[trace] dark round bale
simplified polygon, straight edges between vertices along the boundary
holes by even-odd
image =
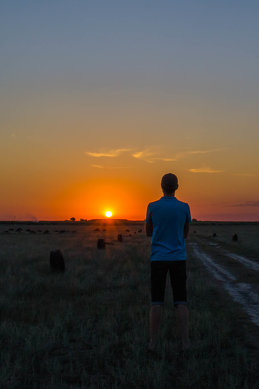
[[[118,234],[117,239],[119,242],[122,242],[123,240],[122,234]]]
[[[238,235],[235,233],[232,237],[232,241],[238,241]]]
[[[65,264],[63,255],[61,251],[59,250],[55,250],[50,252],[50,267],[53,272],[64,272],[65,270]]]
[[[100,249],[105,249],[105,240],[101,238],[97,240],[97,248]]]
[[[18,228],[17,227],[16,232],[20,232],[19,233],[23,231],[23,229],[22,228]]]

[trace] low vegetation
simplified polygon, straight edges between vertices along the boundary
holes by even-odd
[[[192,349],[186,356],[179,353],[179,345],[172,302],[171,290],[167,288],[163,322],[160,333],[160,339],[156,354],[150,355],[147,351],[148,338],[149,290],[149,240],[141,233],[132,230],[132,237],[124,237],[123,242],[118,242],[116,235],[124,230],[111,229],[103,233],[95,232],[87,227],[78,228],[78,233],[65,236],[57,234],[54,239],[53,234],[37,236],[1,236],[2,246],[0,286],[1,293],[0,302],[1,309],[0,336],[1,358],[0,388],[59,388],[116,389],[141,388],[168,389],[202,388],[254,389],[259,378],[256,364],[257,354],[253,341],[258,334],[245,315],[217,285],[202,267],[201,263],[189,253],[188,268],[188,285]],[[52,274],[49,269],[49,250],[58,248],[63,251],[66,263],[65,274]],[[105,238],[115,244],[106,246],[105,250],[97,250],[95,242],[105,233]]]

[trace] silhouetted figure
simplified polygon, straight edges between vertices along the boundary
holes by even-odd
[[[235,233],[232,237],[232,241],[238,241],[238,235]]]
[[[217,234],[215,233],[214,232],[212,236],[214,237],[217,237]]]
[[[119,242],[122,242],[123,240],[123,238],[121,234],[118,234],[117,238]]]
[[[60,250],[50,251],[50,267],[53,272],[64,272],[65,270],[65,264],[63,256],[61,251]]]
[[[103,239],[98,239],[97,242],[97,248],[100,249],[105,249],[105,240]]]
[[[179,326],[179,333],[181,337],[183,351],[190,348],[189,329],[189,311],[187,305],[186,280],[186,262],[187,258],[186,253],[185,240],[188,235],[191,218],[189,204],[179,201],[175,196],[175,192],[178,187],[178,180],[176,175],[169,173],[163,176],[161,182],[161,186],[164,196],[158,200],[148,204],[146,218],[146,235],[152,237],[150,262],[151,260],[151,303],[149,319],[150,319],[150,337],[149,350],[153,352],[157,344],[158,332],[161,320],[166,284],[166,276],[169,271],[173,294],[174,304],[176,308],[176,320]]]

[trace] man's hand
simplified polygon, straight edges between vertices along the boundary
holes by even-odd
[[[150,223],[146,223],[146,234],[148,237],[152,237],[153,230],[153,226],[152,222],[148,222]]]

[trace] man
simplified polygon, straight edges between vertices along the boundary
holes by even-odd
[[[178,180],[175,174],[169,173],[162,177],[161,185],[164,196],[159,200],[148,204],[146,219],[146,232],[147,236],[152,236],[151,251],[151,294],[152,304],[150,310],[150,337],[149,350],[153,351],[156,345],[164,298],[167,271],[169,271],[174,300],[174,305],[176,308],[176,313],[178,328],[182,346],[182,350],[186,350],[190,348],[189,332],[189,312],[187,307],[186,284],[186,257],[185,240],[188,236],[189,226],[191,219],[189,205],[176,199],[175,192],[178,187]]]

